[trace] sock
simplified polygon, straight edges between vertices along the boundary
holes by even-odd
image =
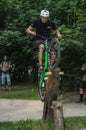
[[[80,101],[83,101],[83,94],[80,94]]]
[[[43,68],[43,66],[41,65],[39,65],[39,68]]]

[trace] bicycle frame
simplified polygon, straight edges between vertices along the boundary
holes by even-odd
[[[60,44],[57,38],[53,38],[51,41],[50,45],[48,47],[48,39],[50,38],[46,38],[42,36],[38,35],[40,37],[45,40],[44,49],[44,55],[43,56],[44,60],[43,65],[43,70],[44,68],[43,72],[39,73],[38,74],[38,80],[39,78],[38,85],[38,90],[41,101],[43,101],[43,103],[45,99],[46,89],[48,79],[48,75],[52,74],[52,70],[56,68],[54,67],[57,67],[59,63],[60,55]],[[51,63],[52,51],[54,55],[55,53],[56,58],[54,64]],[[57,48],[57,51],[53,49]],[[57,61],[58,59],[58,63]]]
[[[48,48],[49,49],[47,38],[45,41],[45,45],[44,56],[44,71],[45,72],[41,73],[39,83],[40,88],[42,88],[42,84],[44,79],[48,77],[48,72],[47,74],[48,66],[48,55],[49,57],[48,50],[49,52]]]

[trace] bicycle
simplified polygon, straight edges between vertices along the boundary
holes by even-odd
[[[38,74],[38,88],[39,96],[42,102],[43,101],[44,102],[45,95],[46,91],[46,87],[48,79],[48,75],[52,73],[50,72],[57,67],[58,67],[58,65],[60,61],[60,43],[58,39],[59,38],[53,38],[48,46],[48,40],[51,40],[48,38],[46,38],[42,36],[37,34],[38,36],[42,38],[45,42],[44,43],[44,51],[43,60],[44,58],[43,67],[44,68],[43,72],[39,73]],[[54,60],[53,60],[52,56],[53,57],[54,54]]]

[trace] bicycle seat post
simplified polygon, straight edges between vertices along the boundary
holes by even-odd
[[[48,44],[48,39],[46,39],[45,41],[45,45],[47,48]]]
[[[47,38],[45,41],[45,45],[47,45]]]

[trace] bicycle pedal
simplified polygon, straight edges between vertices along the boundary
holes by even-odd
[[[38,70],[38,76],[39,76],[45,71],[40,72]]]

